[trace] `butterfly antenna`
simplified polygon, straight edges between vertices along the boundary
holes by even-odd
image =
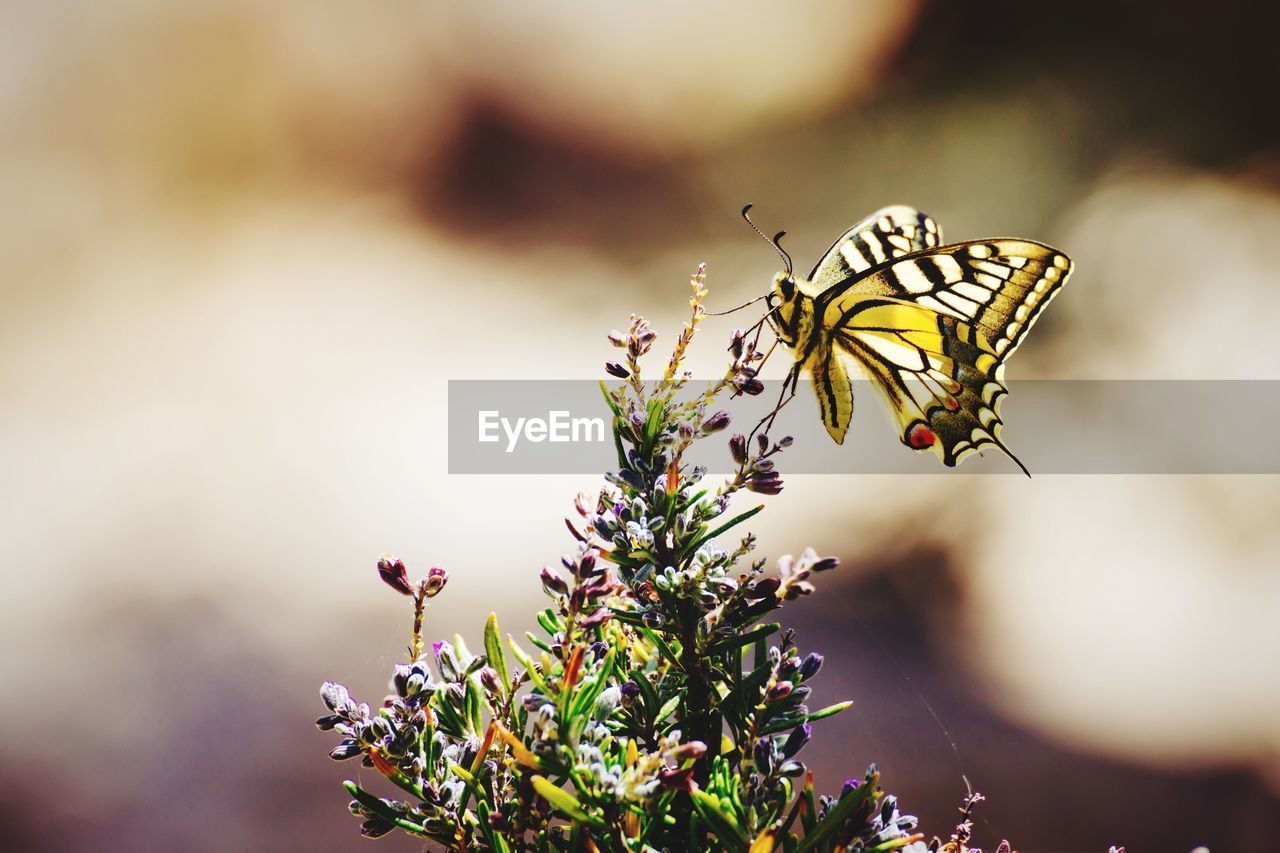
[[[791,258],[782,248],[778,242],[781,237],[785,235],[785,231],[781,232],[771,239],[760,230],[750,218],[749,213],[754,204],[749,203],[742,208],[741,214],[744,219],[751,228],[763,239],[772,245],[786,265],[787,274],[791,275],[793,270]]]
[[[793,273],[793,266],[791,257],[781,245],[780,241],[782,237],[786,235],[787,231],[780,231],[775,235],[771,241],[772,244],[785,262],[786,271],[789,276]]]
[[[767,298],[770,294],[765,294],[746,302],[734,308],[718,312],[704,312],[705,316],[722,316],[730,314],[745,308],[757,302]]]

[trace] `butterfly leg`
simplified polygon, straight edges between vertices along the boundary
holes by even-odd
[[[778,400],[771,412],[761,419],[753,429],[748,437],[748,442],[756,436],[762,429],[766,435],[772,427],[778,413],[796,396],[801,364],[796,362],[783,381]]]

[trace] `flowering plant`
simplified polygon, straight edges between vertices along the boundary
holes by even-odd
[[[345,783],[364,836],[379,837],[397,829],[455,850],[646,850],[809,851],[970,850],[965,823],[947,843],[925,844],[914,819],[880,788],[880,774],[873,764],[832,796],[819,796],[800,754],[821,720],[847,709],[849,701],[816,710],[809,705],[810,683],[822,670],[823,656],[798,650],[793,632],[767,619],[786,602],[811,593],[818,575],[837,567],[837,560],[806,549],[798,559],[785,555],[769,573],[750,533],[721,544],[764,505],[733,513],[730,506],[746,492],[776,496],[784,487],[774,460],[791,442],[758,432],[728,438],[735,473],[717,488],[702,485],[706,471],[683,462],[691,443],[723,433],[731,416],[711,406],[720,395],[760,394],[758,337],[735,331],[727,372],[703,391],[679,398],[691,379],[682,362],[704,314],[703,269],[693,276],[692,315],[659,379],[642,382],[641,364],[657,335],[642,317],[609,338],[625,354],[605,370],[622,381],[604,395],[611,414],[618,466],[595,496],[579,495],[567,527],[575,543],[556,568],[543,567],[540,582],[551,604],[536,617],[544,633],[504,638],[492,613],[483,631],[483,652],[473,653],[461,638],[425,647],[422,625],[427,602],[444,589],[448,575],[438,567],[412,583],[403,562],[387,554],[377,565],[383,581],[414,602],[409,661],[395,667],[391,693],[376,711],[352,698],[343,686],[327,682],[320,693],[329,713],[317,722],[343,738],[330,755],[339,760],[359,758],[403,793],[384,798],[350,781]]]

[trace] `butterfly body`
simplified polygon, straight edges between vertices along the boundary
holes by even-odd
[[[854,395],[846,364],[852,360],[883,394],[895,416],[904,445],[934,452],[949,467],[988,444],[1012,455],[1001,441],[1000,403],[1007,390],[1003,384],[1004,363],[1071,272],[1071,260],[1053,248],[1030,240],[998,239],[944,245],[936,222],[906,205],[883,208],[844,233],[825,254],[807,278],[783,271],[774,278],[769,319],[782,344],[791,349],[796,360],[793,375],[806,371],[813,379],[824,424],[835,442],[842,444],[852,416]]]

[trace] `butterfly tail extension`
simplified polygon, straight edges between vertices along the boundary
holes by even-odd
[[[937,337],[916,336],[924,355],[937,372],[915,381],[924,386],[925,400],[922,410],[929,429],[939,438],[936,448],[944,464],[951,468],[988,445],[994,446],[1008,457],[1029,477],[1031,473],[1004,441],[1005,424],[1000,415],[1001,406],[1009,392],[1004,383],[1005,362],[995,358],[970,325],[946,316],[939,316]],[[908,432],[904,434],[904,443],[912,446]]]

